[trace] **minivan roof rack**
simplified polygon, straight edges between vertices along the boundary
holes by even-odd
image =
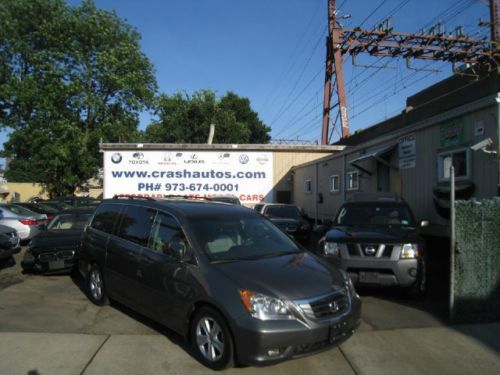
[[[190,200],[208,200],[206,197],[202,196],[184,195],[164,195],[163,198],[176,198]]]
[[[153,201],[156,199],[149,197],[139,196],[124,194],[115,194],[113,197],[113,199],[123,199],[138,200],[142,200]]]

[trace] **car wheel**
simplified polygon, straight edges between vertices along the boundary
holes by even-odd
[[[193,320],[191,327],[191,341],[195,355],[201,363],[210,368],[216,370],[221,370],[234,366],[234,345],[230,331],[223,317],[218,312],[213,309],[208,307],[204,307],[197,312]]]
[[[87,279],[87,289],[88,295],[91,301],[95,304],[100,306],[104,305],[108,303],[108,299],[105,290],[104,283],[104,279],[100,267],[96,264],[91,266]]]

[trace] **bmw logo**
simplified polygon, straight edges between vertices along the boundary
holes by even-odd
[[[239,162],[242,164],[247,164],[249,162],[249,158],[248,155],[244,154],[241,154],[239,157]]]
[[[114,153],[111,157],[112,162],[116,164],[120,163],[122,161],[122,157],[120,153]]]

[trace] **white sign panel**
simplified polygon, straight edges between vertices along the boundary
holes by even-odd
[[[399,138],[398,152],[399,150],[399,158],[407,158],[405,157],[416,155],[416,139],[415,134],[410,134]]]
[[[116,195],[123,194],[150,197],[161,197],[169,195],[196,196],[202,197],[231,194],[238,197],[242,203],[253,203],[272,200],[273,178],[273,154],[269,152],[219,151],[158,151],[139,150],[135,151],[104,151],[104,198],[110,198]]]
[[[411,157],[403,158],[399,159],[399,168],[400,170],[407,169],[415,168],[416,166],[416,156],[409,156]]]

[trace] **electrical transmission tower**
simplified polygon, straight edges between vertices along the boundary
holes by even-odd
[[[329,144],[329,127],[332,109],[337,111],[333,126],[340,120],[342,138],[349,137],[349,125],[348,110],[343,73],[343,59],[344,55],[350,55],[354,62],[357,55],[361,53],[366,53],[372,56],[387,57],[404,57],[409,68],[411,59],[419,59],[452,62],[454,72],[458,72],[455,68],[457,63],[466,63],[474,72],[474,67],[489,71],[500,67],[500,41],[498,15],[498,0],[489,0],[490,6],[490,40],[479,40],[471,38],[463,34],[462,28],[456,28],[453,34],[447,34],[444,29],[444,25],[439,24],[422,34],[412,34],[395,32],[390,25],[390,19],[386,20],[374,30],[365,30],[360,28],[348,29],[343,29],[338,22],[338,12],[336,8],[336,0],[328,0],[328,22],[327,53],[325,73],[324,98],[322,129],[322,145]],[[332,106],[331,100],[335,91],[337,100]]]

